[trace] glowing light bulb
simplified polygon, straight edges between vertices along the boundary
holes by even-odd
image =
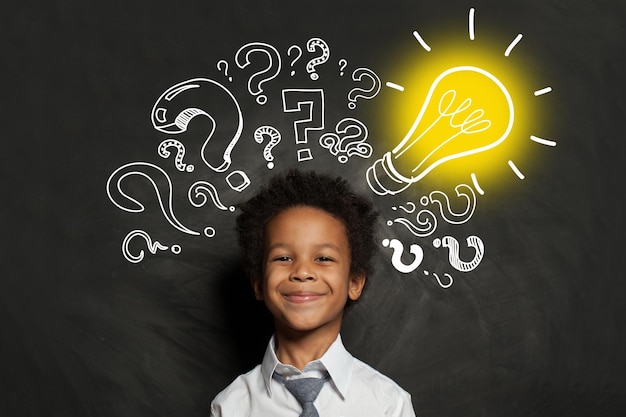
[[[471,66],[458,66],[445,71],[435,79],[415,120],[407,134],[392,151],[386,153],[369,167],[366,174],[367,181],[371,189],[379,195],[397,194],[423,178],[438,166],[450,160],[482,152],[495,147],[505,140],[512,128],[514,119],[514,109],[511,97],[504,85],[495,77],[485,70]]]

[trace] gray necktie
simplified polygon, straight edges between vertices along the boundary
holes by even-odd
[[[316,398],[325,382],[329,377],[328,373],[324,378],[301,378],[288,380],[281,375],[274,373],[274,377],[285,385],[285,386],[294,396],[301,405],[302,407],[302,412],[299,417],[319,417],[317,410],[312,403]]]

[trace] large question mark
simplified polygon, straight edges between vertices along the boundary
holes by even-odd
[[[235,54],[235,61],[239,68],[243,69],[250,65],[252,55],[265,57],[268,63],[263,69],[254,73],[248,80],[248,90],[251,95],[256,96],[256,100],[258,104],[262,105],[267,102],[267,96],[263,94],[262,84],[278,76],[282,66],[279,52],[271,45],[260,42],[252,42],[241,47]]]
[[[222,66],[223,68],[223,72],[226,77],[228,77],[229,82],[232,82],[232,76],[229,76],[228,73],[228,62],[225,60],[219,60],[217,64],[217,69],[220,71],[222,71]]]
[[[294,132],[296,144],[308,144],[308,135],[311,130],[323,130],[325,125],[324,117],[325,113],[324,108],[325,104],[324,93],[324,89],[285,89],[282,91],[283,107],[284,112],[299,112],[298,117],[294,122]],[[298,150],[298,161],[304,161],[313,159],[310,148],[303,148]]]
[[[324,63],[329,60],[330,54],[330,49],[325,41],[319,38],[310,38],[307,43],[307,50],[310,52],[314,52],[318,49],[320,49],[322,53],[320,56],[312,59],[307,63],[306,68],[307,72],[309,73],[312,80],[316,80],[320,77],[315,71],[315,67],[320,65]]]
[[[265,146],[263,154],[264,158],[267,162],[267,166],[269,169],[273,169],[274,165],[273,161],[274,157],[271,153],[273,149],[281,140],[281,135],[279,131],[275,128],[271,126],[261,126],[255,130],[254,134],[254,138],[257,143],[261,144],[266,136],[269,138],[269,143]]]
[[[338,161],[345,164],[351,156],[358,156],[364,158],[368,158],[372,153],[372,146],[365,142],[368,136],[368,131],[366,126],[360,120],[353,118],[344,118],[336,124],[335,133],[326,133],[320,137],[319,142],[322,147],[328,149],[333,155],[338,156]],[[347,132],[352,131],[352,133]]]
[[[200,233],[192,230],[183,225],[175,216],[173,208],[173,188],[170,178],[164,170],[153,164],[145,162],[135,162],[126,164],[117,169],[109,176],[106,186],[108,197],[116,206],[122,210],[133,213],[143,212],[146,208],[139,201],[127,194],[122,189],[122,182],[132,176],[138,176],[147,178],[151,184],[156,194],[162,212],[167,221],[175,228],[185,233],[193,235],[199,235]]]
[[[232,162],[230,154],[240,137],[243,127],[243,116],[239,105],[232,93],[221,84],[213,80],[205,78],[194,78],[177,84],[171,87],[160,96],[153,107],[151,117],[153,125],[158,131],[170,134],[180,134],[186,132],[191,120],[197,116],[206,116],[211,122],[210,131],[201,149],[201,157],[208,167],[217,172],[223,172],[228,169]],[[223,150],[222,154],[209,152],[209,143],[211,148]],[[213,115],[220,116],[219,122]],[[233,120],[236,125],[233,129]],[[216,158],[217,162],[211,161]]]
[[[290,73],[291,76],[294,76],[296,72],[293,68],[293,67],[296,62],[302,55],[302,50],[299,46],[295,45],[292,45],[288,50],[287,55],[291,57],[291,51],[293,50],[297,51],[297,54],[295,58],[291,61],[290,65],[292,69]]]
[[[393,249],[392,260],[392,264],[400,273],[409,273],[417,269],[423,260],[423,249],[418,244],[411,244],[410,247],[409,252],[415,256],[414,260],[409,264],[404,264],[401,259],[404,249],[402,242],[396,239],[385,239],[381,242],[383,246]]]
[[[361,82],[364,77],[369,78],[371,82],[371,87],[365,89],[358,87],[353,88],[348,94],[348,107],[351,109],[355,109],[357,105],[356,102],[358,98],[371,99],[377,95],[381,88],[381,82],[379,76],[371,70],[367,68],[358,68],[353,71],[352,77],[354,81]]]
[[[482,260],[484,255],[484,245],[481,239],[477,236],[469,236],[466,240],[467,246],[475,249],[475,253],[474,257],[471,261],[467,262],[462,261],[459,257],[459,250],[460,246],[457,240],[450,236],[445,236],[441,239],[437,238],[433,241],[434,248],[445,247],[449,248],[449,254],[448,258],[452,267],[462,272],[467,272],[475,269]]]

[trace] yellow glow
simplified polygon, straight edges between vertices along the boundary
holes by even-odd
[[[377,147],[380,154],[392,150],[399,152],[400,145],[409,135],[435,81],[442,74],[456,67],[476,67],[490,74],[504,86],[513,104],[514,112],[514,121],[505,139],[492,148],[443,162],[424,175],[420,181],[432,184],[446,184],[453,185],[470,181],[470,174],[475,173],[480,184],[488,184],[490,188],[517,179],[508,166],[506,161],[513,160],[517,166],[524,167],[533,146],[528,137],[540,128],[537,112],[533,110],[537,101],[532,92],[539,87],[528,82],[523,70],[531,63],[516,56],[515,47],[508,58],[503,53],[511,39],[493,42],[454,38],[443,42],[439,41],[429,53],[416,42],[408,45],[402,53],[402,62],[388,72],[392,75],[385,80],[403,86],[403,91],[390,91],[385,102],[385,138],[381,137]],[[494,84],[472,72],[460,72],[441,83],[442,92],[455,89],[457,105],[467,98],[472,98],[472,108],[484,109],[484,119],[492,122],[489,130],[495,133],[502,131],[508,120],[508,107],[503,95]],[[427,142],[450,137],[449,124],[441,123],[428,139],[425,134],[410,150],[405,151],[404,163],[397,157],[398,171],[406,171],[414,162],[417,166],[438,145]],[[475,148],[483,147],[490,138],[482,134],[474,134],[457,141],[450,141],[430,156],[425,164],[452,154],[460,153],[468,147],[468,141],[472,141]],[[437,111],[438,98],[433,95],[430,112]],[[459,120],[463,120],[472,111],[468,109]],[[438,115],[424,113],[421,118],[434,117]],[[491,140],[499,138],[492,135]]]
[[[392,163],[397,172],[411,181],[418,181],[439,165],[458,158],[484,152],[497,146],[506,139],[512,127],[514,119],[514,107],[507,89],[491,74],[477,67],[463,66],[450,68],[438,76],[433,83],[411,128],[402,141],[392,150]]]

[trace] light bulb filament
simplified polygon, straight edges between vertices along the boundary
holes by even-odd
[[[395,158],[399,157],[406,152],[446,117],[449,118],[448,123],[451,128],[457,131],[433,149],[412,171],[417,171],[427,160],[431,156],[438,150],[457,137],[462,134],[470,135],[484,131],[491,126],[491,121],[483,118],[485,114],[484,110],[481,108],[474,110],[461,121],[456,120],[471,107],[472,103],[471,98],[467,98],[460,103],[457,107],[453,109],[457,94],[455,90],[451,89],[443,93],[437,106],[438,112],[437,118],[406,146],[396,154]]]
[[[453,128],[460,128],[460,133],[470,134],[480,132],[488,129],[491,125],[491,120],[480,120],[484,115],[485,111],[481,108],[475,110],[471,113],[460,123],[454,123],[455,116],[460,114],[466,110],[472,105],[472,98],[466,98],[454,111],[450,112],[448,111],[452,106],[456,96],[456,90],[447,90],[442,96],[438,105],[440,116],[450,117],[449,125]],[[442,110],[442,102],[450,96],[449,102],[445,109]],[[472,131],[472,129],[480,124],[484,126]]]

